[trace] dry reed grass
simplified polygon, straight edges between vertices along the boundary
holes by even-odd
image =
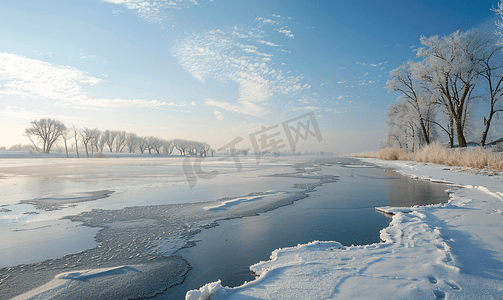
[[[492,152],[488,149],[478,148],[457,148],[451,149],[435,143],[426,146],[414,152],[407,152],[401,149],[387,148],[383,149],[376,153],[369,152],[349,155],[355,157],[361,157],[376,158],[384,160],[404,160],[438,164],[450,166],[454,166],[498,171],[503,171],[503,153]]]

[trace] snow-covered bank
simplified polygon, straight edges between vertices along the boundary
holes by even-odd
[[[237,288],[220,287],[219,283],[212,283],[201,288],[187,293],[186,299],[205,299],[212,294],[212,300],[229,299],[393,299],[503,299],[503,175],[486,176],[457,171],[450,167],[412,162],[363,159],[363,161],[386,167],[391,167],[402,173],[421,179],[454,183],[453,189],[449,190],[451,199],[449,203],[424,207],[402,208],[382,207],[382,211],[394,214],[391,226],[380,231],[383,243],[361,246],[345,247],[336,242],[316,242],[295,247],[275,250],[271,256],[271,260],[253,265],[250,269],[260,277]]]

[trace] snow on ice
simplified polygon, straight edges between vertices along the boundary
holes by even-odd
[[[452,189],[448,190],[450,197],[449,203],[405,208],[381,207],[380,211],[394,215],[390,226],[381,231],[382,242],[370,245],[346,247],[336,242],[313,242],[293,247],[274,250],[269,261],[261,262],[250,267],[251,271],[258,276],[256,280],[235,288],[221,287],[219,282],[210,283],[197,290],[189,291],[186,296],[187,300],[202,299],[220,300],[225,299],[388,299],[503,299],[503,175],[486,176],[455,170],[451,167],[411,162],[388,162],[372,159],[363,159],[364,162],[393,168],[402,173],[418,179],[453,183]]]

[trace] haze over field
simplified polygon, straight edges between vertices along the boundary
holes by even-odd
[[[385,89],[388,73],[410,59],[417,59],[414,50],[421,46],[419,40],[421,36],[444,35],[477,27],[484,31],[494,31],[497,17],[490,8],[497,5],[497,1],[389,1],[385,2],[281,1],[182,0],[168,1],[105,0],[69,2],[57,1],[4,1],[0,6],[0,147],[30,142],[22,133],[32,119],[49,118],[61,120],[68,126],[131,131],[141,136],[156,136],[163,139],[185,138],[208,143],[216,149],[230,142],[238,136],[245,137],[242,147],[250,147],[248,135],[260,130],[262,126],[273,126],[313,111],[323,134],[323,142],[299,145],[299,150],[322,151],[345,153],[377,149],[377,141],[386,137],[386,108],[398,98]],[[482,119],[483,111],[475,111],[477,119]],[[475,134],[481,125],[476,123]]]

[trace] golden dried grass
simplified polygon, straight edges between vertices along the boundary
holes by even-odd
[[[493,152],[487,149],[479,148],[447,148],[439,144],[434,143],[414,152],[407,152],[401,149],[387,148],[383,149],[376,153],[369,152],[357,154],[350,154],[354,157],[361,157],[376,158],[384,160],[405,160],[454,166],[481,169],[485,169],[497,171],[503,171],[503,153]]]

